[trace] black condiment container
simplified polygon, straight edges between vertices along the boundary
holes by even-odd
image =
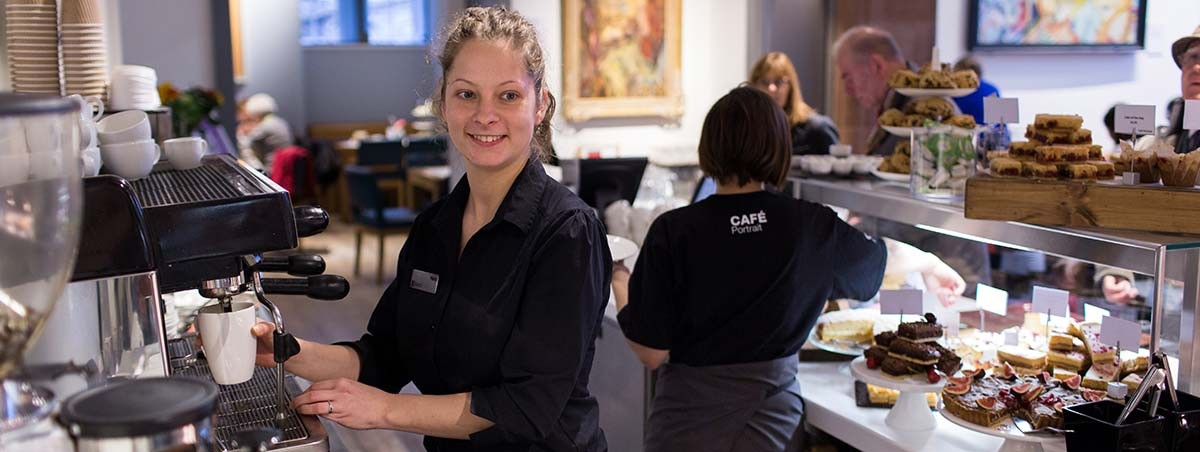
[[[1092,452],[1121,451],[1168,451],[1166,419],[1162,416],[1149,417],[1145,411],[1135,410],[1121,426],[1113,425],[1124,408],[1122,404],[1107,400],[1064,407],[1065,429],[1072,431],[1066,434],[1067,451]]]

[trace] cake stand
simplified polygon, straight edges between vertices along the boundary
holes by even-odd
[[[925,394],[940,392],[945,382],[945,378],[934,384],[929,383],[925,375],[916,375],[901,377],[895,377],[885,374],[879,370],[868,369],[865,357],[859,357],[851,362],[850,366],[852,375],[859,380],[865,383],[899,391],[899,396],[896,403],[891,409],[885,419],[886,424],[897,430],[904,431],[919,431],[930,430],[937,426],[937,422],[929,407]]]
[[[992,436],[1003,438],[1005,440],[997,452],[1044,452],[1042,444],[1053,443],[1062,443],[1061,449],[1065,448],[1065,438],[1061,435],[1027,435],[1021,432],[1014,424],[1013,418],[1009,418],[994,426],[988,427],[972,423],[962,419],[945,410],[941,410],[941,414],[949,421],[966,429]]]

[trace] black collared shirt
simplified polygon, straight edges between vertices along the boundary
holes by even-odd
[[[797,353],[830,298],[868,299],[880,289],[887,255],[883,241],[868,237],[839,219],[830,208],[761,190],[753,193],[711,196],[698,203],[665,213],[652,223],[630,280],[628,305],[617,315],[627,339],[655,349],[670,350],[670,361],[695,367],[768,361]]]
[[[594,212],[576,196],[546,175],[540,163],[531,160],[519,175],[491,221],[470,238],[459,258],[462,218],[470,188],[465,177],[446,198],[427,209],[417,219],[399,257],[396,278],[380,299],[362,339],[348,344],[357,351],[361,362],[359,381],[395,393],[411,380],[423,394],[471,393],[471,412],[496,424],[471,436],[469,441],[427,437],[424,442],[429,451],[600,451],[608,449],[598,424],[599,407],[587,388],[595,347],[594,343],[609,295],[611,257],[602,227]]]

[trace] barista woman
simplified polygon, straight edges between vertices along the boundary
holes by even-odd
[[[796,378],[798,351],[829,298],[869,299],[879,290],[884,273],[918,271],[948,299],[962,292],[964,281],[937,258],[902,243],[871,238],[843,222],[829,208],[764,190],[764,184],[781,184],[787,172],[791,155],[787,118],[770,97],[759,90],[741,86],[718,100],[706,117],[700,137],[699,154],[701,169],[718,183],[717,193],[698,203],[662,214],[650,227],[632,277],[620,266],[613,276],[621,326],[635,354],[650,370],[660,368],[646,435],[646,451],[783,451],[801,424],[802,403]]]
[[[444,75],[434,99],[452,142],[466,160],[466,176],[450,193],[419,216],[399,256],[397,276],[380,299],[361,340],[331,345],[302,341],[300,353],[286,363],[287,369],[316,383],[292,401],[299,412],[321,416],[353,429],[393,429],[424,434],[427,449],[439,451],[489,450],[598,451],[607,449],[598,421],[598,406],[587,387],[598,327],[607,298],[612,263],[601,224],[585,203],[546,175],[538,158],[550,139],[549,126],[555,104],[546,84],[544,56],[533,26],[520,14],[500,8],[470,8],[457,15],[448,26],[440,61]],[[259,323],[254,332],[260,338],[258,364],[271,366],[269,324]],[[411,381],[423,394],[396,394]]]

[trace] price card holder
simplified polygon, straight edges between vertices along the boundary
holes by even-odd
[[[1135,353],[1139,350],[1141,337],[1141,327],[1138,323],[1110,316],[1104,316],[1101,323],[1100,342],[1107,345],[1113,345],[1122,350],[1130,351]]]
[[[1007,310],[1008,294],[1006,291],[994,288],[984,284],[977,284],[976,299],[978,305],[982,310],[1003,316],[1007,315]]]
[[[1151,105],[1120,105],[1116,107],[1115,118],[1115,128],[1116,132],[1138,136],[1147,135],[1154,133],[1155,121],[1155,106]]]
[[[1183,129],[1191,131],[1200,131],[1200,100],[1191,99],[1187,99],[1184,106]]]
[[[1064,317],[1068,316],[1069,298],[1069,292],[1062,290],[1038,286],[1035,286],[1033,291],[1032,300],[1032,310],[1037,313],[1053,315]]]
[[[1083,307],[1085,322],[1101,322],[1104,317],[1110,315],[1110,311],[1090,304],[1085,303]]]
[[[984,97],[984,122],[990,124],[1000,124],[1015,123],[1019,122],[1019,103],[1017,98],[1003,98],[992,96]]]
[[[917,315],[918,316],[922,314],[923,300],[923,291],[915,289],[900,289],[898,290],[884,290],[880,291],[880,306],[882,314]]]

